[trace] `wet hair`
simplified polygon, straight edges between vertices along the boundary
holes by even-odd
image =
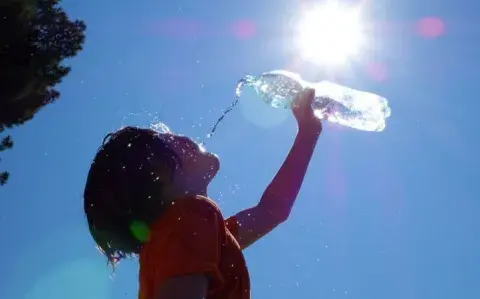
[[[124,257],[139,254],[143,244],[148,238],[148,228],[162,213],[169,205],[161,196],[165,183],[161,178],[160,172],[165,174],[165,169],[159,169],[159,160],[170,172],[172,180],[174,170],[180,166],[180,160],[159,133],[153,130],[134,127],[128,127],[107,135],[97,153],[90,167],[84,192],[84,208],[90,233],[96,243],[99,250],[107,256],[109,262],[113,265]]]

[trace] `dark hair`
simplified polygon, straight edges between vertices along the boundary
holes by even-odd
[[[99,249],[107,256],[109,262],[113,265],[121,259],[139,253],[143,244],[148,238],[148,228],[161,214],[168,207],[161,196],[164,182],[159,179],[159,170],[158,161],[163,162],[173,176],[174,169],[180,166],[178,157],[169,147],[165,140],[160,137],[159,133],[153,130],[133,127],[126,127],[118,131],[107,135],[104,140],[94,159],[89,171],[84,192],[84,208],[90,232]],[[154,156],[156,165],[152,164]]]

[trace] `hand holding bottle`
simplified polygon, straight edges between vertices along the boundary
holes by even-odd
[[[297,121],[299,127],[299,131],[309,131],[313,133],[320,134],[322,130],[322,124],[320,119],[315,116],[312,104],[315,98],[315,89],[307,88],[300,92],[293,103],[292,111]]]

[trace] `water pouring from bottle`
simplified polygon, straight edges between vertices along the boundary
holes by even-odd
[[[386,125],[385,120],[390,116],[391,112],[387,99],[375,94],[350,88],[334,83],[326,81],[315,82],[308,82],[304,80],[297,74],[282,70],[278,70],[264,73],[259,76],[248,75],[244,77],[237,82],[234,101],[222,114],[216,121],[207,135],[207,139],[211,138],[216,131],[219,124],[224,120],[225,116],[233,110],[239,101],[244,88],[253,88],[262,100],[267,104],[275,108],[291,109],[296,97],[307,87],[315,89],[316,96],[312,106],[316,117],[345,126],[364,131],[382,131]]]

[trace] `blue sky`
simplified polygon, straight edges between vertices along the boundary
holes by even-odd
[[[392,114],[383,133],[368,133],[326,124],[294,211],[288,222],[245,252],[252,281],[252,298],[433,299],[480,298],[478,283],[480,276],[480,200],[477,189],[480,169],[477,114],[480,108],[477,95],[480,26],[476,19],[480,5],[472,0],[449,1],[371,1],[368,7],[372,43],[370,49],[337,78],[339,83],[381,94],[390,100]],[[173,131],[196,137],[203,138],[214,121],[233,100],[235,83],[243,74],[288,68],[314,81],[321,71],[315,65],[299,62],[292,46],[291,28],[300,9],[298,0],[264,1],[161,1],[139,0],[135,2],[106,0],[95,5],[76,0],[65,0],[63,4],[72,16],[84,19],[88,25],[86,49],[71,62],[73,70],[60,86],[62,99],[38,113],[34,120],[11,132],[16,142],[15,149],[2,155],[2,166],[13,173],[10,182],[0,190],[0,233],[2,237],[0,278],[0,297],[11,299],[81,299],[135,298],[137,293],[137,267],[134,261],[122,263],[112,281],[110,271],[90,240],[82,211],[82,192],[90,162],[104,135],[124,125],[143,125],[164,121]],[[285,157],[296,131],[295,123],[289,111],[272,109],[248,95],[219,127],[217,133],[207,144],[207,148],[220,156],[223,168],[211,186],[210,194],[227,216],[255,203]],[[419,20],[433,16],[443,22],[446,30],[437,38],[423,38],[416,30]],[[248,24],[251,35],[238,36],[238,24]]]

